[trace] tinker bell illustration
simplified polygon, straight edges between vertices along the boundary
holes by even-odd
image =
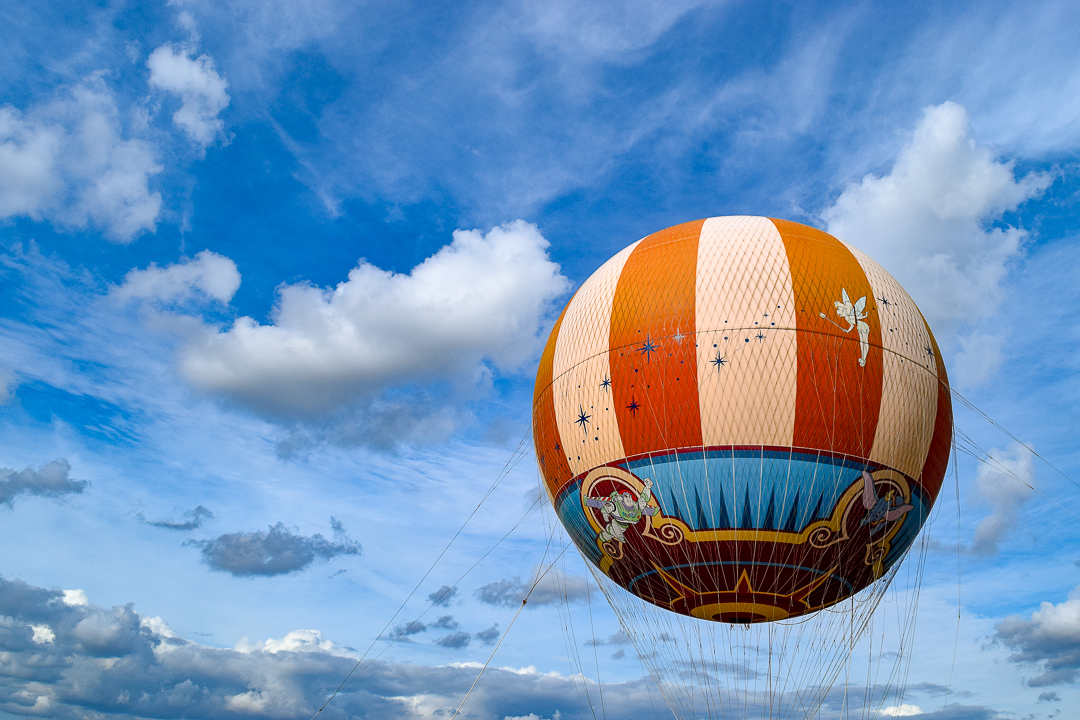
[[[914,508],[913,504],[903,503],[903,498],[897,498],[895,489],[890,488],[884,497],[878,498],[874,484],[874,480],[868,471],[862,471],[863,489],[861,497],[863,507],[868,511],[866,516],[860,522],[861,526],[870,525],[872,534],[881,527],[883,522],[891,522],[899,519]]]
[[[843,328],[838,324],[828,319],[825,313],[819,313],[819,317],[825,319],[838,327],[843,332],[849,332],[856,327],[860,341],[861,356],[858,362],[861,367],[865,367],[869,346],[869,325],[863,320],[869,316],[864,311],[866,304],[867,296],[862,296],[853,305],[845,288],[842,288],[842,301],[835,301],[836,314],[848,322],[848,328]]]

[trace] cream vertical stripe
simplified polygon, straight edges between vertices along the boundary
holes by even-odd
[[[796,355],[797,345],[794,295],[784,242],[774,224],[764,217],[732,216],[708,219],[702,228],[698,251],[696,311],[699,396],[703,445],[791,445],[794,432],[797,378]]]
[[[936,359],[930,351],[931,343],[922,317],[914,302],[890,274],[858,249],[847,245],[862,267],[877,299],[878,317],[867,318],[867,322],[880,323],[883,352],[883,380],[879,419],[869,459],[895,469],[915,479],[919,477],[928,453],[935,425],[938,388]]]
[[[634,243],[617,254],[593,274],[580,288],[567,308],[555,346],[552,388],[557,426],[570,467],[574,476],[600,465],[622,458],[624,453],[609,386],[605,388],[605,380],[610,380],[608,355],[613,300],[620,275],[628,258],[638,243]]]

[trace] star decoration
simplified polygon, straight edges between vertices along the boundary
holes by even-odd
[[[609,390],[611,385],[610,377],[605,376],[604,380],[600,383],[599,387],[605,390]]]
[[[765,337],[760,331],[755,337],[760,341],[763,341]]]
[[[646,357],[647,362],[651,357],[651,353],[656,352],[656,346],[652,343],[651,339],[647,336],[646,340],[642,347],[637,349],[639,353],[643,353]]]
[[[924,348],[929,356],[931,357],[935,357],[934,351],[933,351],[932,347],[928,346],[925,346]]]
[[[891,304],[889,300],[888,299],[884,297],[879,297],[881,298],[877,298],[882,304],[884,306],[887,308]]]
[[[721,367],[727,364],[727,360],[718,351],[716,358],[710,361],[714,365],[719,373]]]
[[[677,329],[676,333],[673,337],[674,340],[680,344],[681,344],[685,336],[681,333],[681,329]]]
[[[579,404],[579,415],[575,423],[581,426],[583,430],[587,430],[587,425],[592,415],[587,415],[583,410],[582,406]]]
[[[632,399],[630,404],[625,407],[630,411],[632,415],[636,415],[636,413],[640,406],[636,401],[636,399]]]

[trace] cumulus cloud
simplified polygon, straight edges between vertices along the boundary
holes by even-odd
[[[214,513],[200,504],[192,510],[185,512],[183,516],[187,520],[175,521],[171,520],[151,521],[147,520],[141,512],[136,515],[137,519],[152,526],[166,529],[182,531],[188,531],[200,528],[207,519],[214,519]]]
[[[1033,455],[1028,448],[1018,443],[1012,443],[1008,452],[992,448],[988,454],[995,459],[979,466],[975,482],[982,499],[991,505],[992,513],[978,522],[969,551],[975,555],[988,556],[997,554],[1001,542],[1017,524],[1022,507],[1030,499],[1032,490],[1024,484],[1031,485],[1034,480]]]
[[[901,150],[890,172],[882,176],[869,175],[844,190],[833,205],[822,213],[830,232],[862,249],[898,278],[918,304],[937,333],[948,334],[992,316],[1001,300],[1001,283],[1011,263],[1020,257],[1028,231],[1000,225],[1001,216],[1044,190],[1052,181],[1048,175],[1032,174],[1016,179],[1013,164],[996,160],[990,148],[978,144],[970,137],[968,115],[963,107],[950,101],[926,108],[910,142]]]
[[[127,244],[144,231],[154,232],[161,205],[161,194],[149,190],[150,177],[162,171],[149,144],[137,138],[126,138],[117,103],[100,78],[89,78],[52,102],[21,111],[9,105],[0,106],[0,218],[23,216],[38,220],[46,220],[66,229],[100,228],[110,240]]]
[[[225,534],[210,540],[191,540],[187,543],[200,547],[203,561],[213,569],[228,572],[236,576],[271,576],[296,572],[305,569],[317,559],[328,560],[341,555],[361,555],[361,545],[340,533],[338,542],[327,541],[320,533],[307,537],[295,534],[279,522],[267,531]],[[338,523],[334,531],[341,529]]]
[[[387,423],[399,436],[428,421],[436,424],[432,431],[454,420],[412,396],[394,396],[393,388],[443,383],[470,388],[488,374],[490,365],[511,372],[533,357],[539,348],[544,320],[553,299],[567,290],[568,282],[547,254],[548,243],[534,225],[518,220],[487,232],[455,230],[452,242],[406,274],[392,273],[363,261],[332,291],[303,284],[281,287],[272,324],[265,325],[245,316],[222,332],[209,332],[201,342],[188,346],[181,359],[181,371],[193,385],[280,420],[310,420],[324,418],[341,408],[363,406],[365,413]],[[342,440],[357,440],[377,428],[360,416],[353,427],[341,426]]]
[[[428,595],[429,600],[436,606],[440,606],[445,607],[449,606],[458,595],[458,591],[455,585],[454,587],[444,585],[437,590]]]
[[[128,272],[121,284],[112,290],[112,295],[122,302],[139,299],[160,303],[177,303],[200,297],[210,298],[226,305],[240,286],[241,277],[234,262],[229,258],[204,249],[192,258],[184,258],[179,262],[162,268],[152,262],[145,270],[133,269]]]
[[[554,604],[561,601],[574,602],[587,599],[591,596],[592,588],[587,578],[583,576],[568,575],[556,568],[550,569],[539,581],[529,595],[538,574],[543,571],[541,566],[535,566],[529,582],[523,582],[520,577],[496,581],[480,587],[476,592],[477,598],[482,602],[496,606],[517,607],[527,596],[530,607]]]
[[[70,466],[66,459],[57,459],[38,468],[28,467],[19,471],[7,468],[0,468],[0,503],[12,507],[17,495],[31,495],[56,498],[69,494],[82,494],[91,483],[84,480],[75,480],[70,477]]]
[[[1014,654],[1009,659],[1014,662],[1032,665],[1039,669],[1039,674],[1027,681],[1030,687],[1042,687],[1075,682],[1080,672],[1080,587],[1070,592],[1066,600],[1057,604],[1042,602],[1039,609],[1026,620],[1019,616],[1009,616],[997,626],[994,639],[1013,650]]]
[[[148,58],[147,65],[150,71],[149,83],[152,87],[171,93],[179,98],[181,106],[172,116],[173,122],[194,143],[204,148],[224,134],[224,121],[217,116],[229,105],[228,83],[217,71],[212,58],[204,53],[195,59],[192,49],[166,44],[154,50]]]
[[[435,640],[435,644],[445,648],[456,649],[462,649],[468,647],[472,637],[470,633],[462,631],[458,631]]]
[[[459,627],[459,623],[450,615],[446,615],[439,618],[434,622],[427,625],[418,619],[411,622],[402,624],[395,627],[390,635],[384,639],[395,640],[424,632],[430,629],[454,630]],[[440,645],[439,641],[435,641]]]
[[[881,714],[890,717],[906,717],[919,715],[923,714],[922,709],[918,706],[910,704],[901,704],[894,706],[886,707],[881,710]]]
[[[476,632],[474,637],[484,645],[489,646],[494,645],[497,641],[500,634],[498,629],[499,625],[496,623],[489,628]]]

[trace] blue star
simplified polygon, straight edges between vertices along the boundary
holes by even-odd
[[[673,337],[674,340],[680,344],[681,344],[685,336],[681,333],[681,329],[677,329],[677,333]]]
[[[586,426],[589,422],[591,415],[585,414],[581,405],[579,405],[579,414],[578,418],[575,423],[580,425],[583,430],[587,430]]]
[[[759,341],[764,341],[762,340],[766,337],[760,332],[755,336]]]
[[[561,444],[557,442],[554,447],[554,450],[557,451],[561,450]]]
[[[725,358],[718,352],[717,357],[710,361],[710,362],[715,365],[718,373],[721,367],[727,364],[726,358]]]
[[[646,340],[642,347],[637,349],[639,353],[645,354],[647,362],[651,357],[651,353],[656,351],[656,346],[652,342],[648,335]]]
[[[604,380],[600,383],[599,387],[603,389],[608,390],[611,385],[611,381],[609,377],[605,376]]]
[[[882,304],[884,306],[887,308],[891,303],[888,299],[884,297],[879,297],[881,298],[877,298]]]
[[[630,405],[626,406],[630,411],[632,415],[636,415],[636,413],[640,406],[636,401],[636,399],[632,399]]]
[[[930,357],[935,357],[934,351],[933,351],[932,347],[928,346],[925,346],[924,350],[925,349],[927,353]]]

